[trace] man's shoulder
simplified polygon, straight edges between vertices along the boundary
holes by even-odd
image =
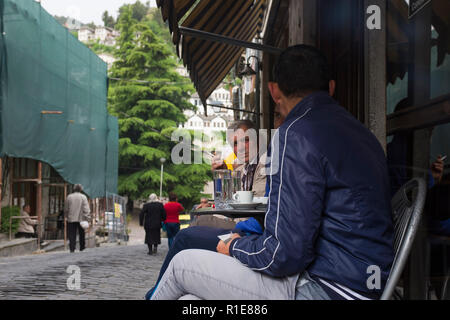
[[[69,194],[67,198],[70,199],[84,199],[88,200],[87,199],[86,195],[85,195],[81,193],[76,192]]]

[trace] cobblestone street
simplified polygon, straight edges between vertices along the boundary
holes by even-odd
[[[162,245],[158,247],[158,253],[154,255],[148,255],[146,245],[109,246],[87,249],[81,253],[77,251],[73,254],[66,252],[49,253],[37,255],[0,259],[0,299],[17,299],[86,300],[135,299],[142,300],[145,294],[154,284],[158,275],[160,267],[167,253],[167,239],[162,239]],[[71,264],[80,268],[80,290],[69,290],[67,284],[68,279],[72,273],[66,272]]]

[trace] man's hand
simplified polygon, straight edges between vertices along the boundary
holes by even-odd
[[[220,156],[215,156],[212,160],[212,164],[211,166],[213,171],[215,170],[222,169],[226,168],[226,166],[223,160],[220,159]]]
[[[431,167],[432,175],[437,184],[441,182],[444,170],[444,161],[442,160],[442,156],[440,155],[437,160],[433,163]]]
[[[229,256],[229,248],[232,241],[237,238],[241,238],[242,237],[238,234],[232,234],[229,240],[226,241],[228,242],[225,242],[221,240],[219,242],[216,249],[218,253],[224,254]]]

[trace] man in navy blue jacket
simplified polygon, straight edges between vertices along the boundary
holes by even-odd
[[[331,79],[326,58],[317,49],[303,45],[287,48],[280,56],[274,70],[274,81],[269,86],[273,99],[280,107],[280,113],[287,118],[274,137],[271,147],[270,182],[270,193],[263,234],[243,237],[235,234],[226,242],[220,241],[216,249],[220,254],[199,250],[185,250],[175,256],[155,291],[151,299],[178,299],[182,297],[208,299],[374,299],[380,298],[393,261],[393,228],[390,203],[390,188],[385,153],[374,135],[333,99],[335,84]]]

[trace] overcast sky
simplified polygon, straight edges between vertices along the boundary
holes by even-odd
[[[107,10],[114,18],[117,18],[118,9],[124,4],[135,3],[137,0],[41,0],[41,5],[52,15],[65,16],[69,16],[87,24],[93,21],[97,25],[103,25],[102,16],[103,12]],[[157,7],[155,0],[150,0],[151,6]],[[141,0],[141,2],[145,4],[148,0]]]

